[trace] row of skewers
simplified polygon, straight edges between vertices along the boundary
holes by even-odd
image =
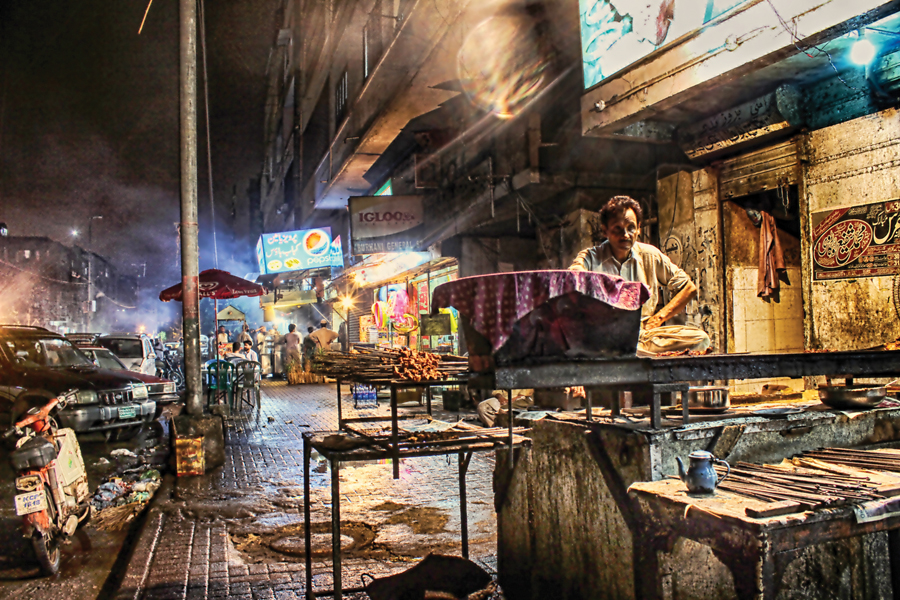
[[[811,508],[836,507],[885,498],[880,488],[867,477],[851,470],[838,468],[803,455],[794,459],[791,463],[783,463],[779,465],[762,465],[740,462],[731,468],[731,474],[717,486],[721,489],[766,502],[777,502],[792,501],[807,505]],[[725,470],[717,465],[716,469],[720,476],[725,474]]]
[[[464,357],[416,351],[408,348],[394,349],[355,349],[349,353],[337,352],[327,352],[317,357],[313,367],[314,371],[320,374],[349,381],[368,382],[383,382],[392,380],[423,381],[437,381],[453,378],[468,371],[468,360]]]

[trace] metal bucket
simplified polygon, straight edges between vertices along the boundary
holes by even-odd
[[[717,410],[725,410],[730,408],[730,401],[729,392],[727,387],[713,386],[695,386],[688,389],[688,409]]]

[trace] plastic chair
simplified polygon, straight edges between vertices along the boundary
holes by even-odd
[[[260,388],[261,374],[261,363],[254,361],[241,361],[235,365],[235,379],[233,399],[235,404],[234,408],[240,411],[245,403],[252,408],[254,404],[252,395],[255,391],[256,403],[257,408],[261,407],[261,392]]]
[[[224,397],[226,404],[232,405],[235,367],[232,363],[222,359],[214,359],[205,363],[202,374],[204,389],[207,394],[207,402],[210,403],[211,398],[217,399],[220,394]]]

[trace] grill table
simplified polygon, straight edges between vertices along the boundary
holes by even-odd
[[[653,358],[632,357],[615,359],[552,361],[536,361],[528,365],[497,366],[494,373],[494,385],[501,389],[542,388],[556,388],[574,386],[604,386],[632,389],[640,386],[652,388],[651,424],[654,429],[661,428],[661,397],[662,393],[685,392],[690,381],[702,381],[736,379],[753,379],[787,377],[796,378],[807,376],[892,377],[900,373],[900,351],[865,351],[860,352],[787,353],[775,354],[722,354]],[[591,421],[591,406],[589,396],[587,416]],[[683,402],[684,417],[687,421],[687,403]],[[620,408],[615,404],[612,414],[617,415]]]
[[[391,421],[391,435],[389,444],[386,440],[369,439],[383,448],[391,450],[393,462],[393,479],[399,479],[399,420],[430,418],[432,410],[432,388],[436,387],[465,385],[465,381],[457,379],[430,380],[426,381],[396,380],[390,380],[359,378],[340,378],[336,379],[337,397],[338,429],[366,437],[363,433],[353,428],[351,424],[360,423]],[[391,414],[390,418],[376,416],[372,417],[363,417],[343,418],[341,387],[343,383],[382,386],[386,385],[390,387],[390,402]],[[426,415],[416,414],[399,416],[398,411],[397,392],[406,388],[426,388]]]
[[[310,470],[311,452],[313,448],[328,460],[331,474],[331,519],[333,591],[319,591],[319,595],[333,596],[334,600],[341,600],[343,591],[341,573],[340,490],[339,470],[341,462],[370,461],[392,459],[395,474],[399,466],[399,459],[441,455],[458,454],[458,459],[462,553],[464,558],[468,558],[468,530],[465,475],[473,452],[489,452],[506,445],[507,437],[499,434],[462,438],[455,445],[436,442],[420,442],[413,448],[401,448],[397,442],[387,449],[370,440],[363,440],[363,444],[356,448],[345,450],[332,450],[324,444],[324,437],[342,432],[303,432],[304,467],[304,526],[306,582],[306,599],[316,598],[312,583],[311,524]],[[513,448],[529,447],[531,439],[517,435],[512,440]],[[355,588],[353,592],[364,591]]]

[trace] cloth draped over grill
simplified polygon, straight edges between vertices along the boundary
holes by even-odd
[[[629,282],[619,277],[600,273],[556,270],[506,273],[469,277],[443,284],[434,289],[432,311],[452,306],[465,317],[464,322],[489,344],[484,353],[498,353],[498,361],[519,359],[531,356],[552,356],[581,357],[634,354],[640,327],[640,309],[650,296],[648,288],[640,282]],[[471,356],[474,346],[468,329],[466,333]]]
[[[762,220],[760,228],[759,249],[758,284],[757,289],[758,297],[767,298],[776,296],[780,287],[780,278],[786,271],[783,253],[778,236],[774,216],[762,211]]]

